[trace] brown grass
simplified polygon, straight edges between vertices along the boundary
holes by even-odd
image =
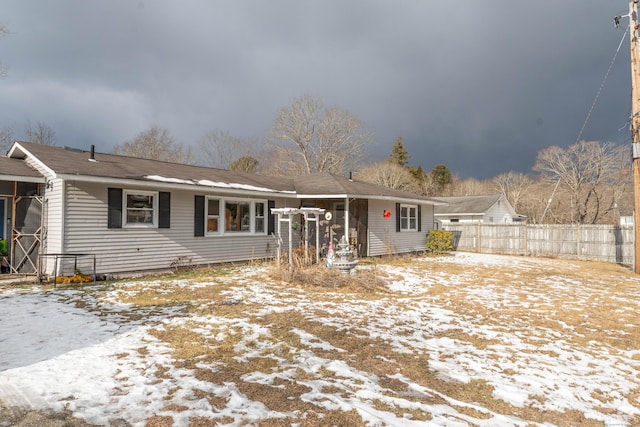
[[[375,270],[369,269],[355,269],[349,274],[345,274],[334,268],[327,268],[321,265],[316,265],[302,268],[283,268],[279,269],[275,268],[271,269],[270,276],[272,279],[284,282],[289,285],[308,287],[333,288],[342,288],[352,292],[386,292],[386,281],[380,277]]]
[[[543,262],[515,271],[506,266],[461,266],[451,257],[429,258],[429,262],[403,257],[363,261],[354,274],[345,275],[323,266],[269,269],[267,275],[254,278],[267,285],[274,294],[297,299],[301,306],[281,304],[278,311],[258,312],[266,307],[250,301],[228,303],[230,291],[246,288],[246,283],[234,280],[231,273],[206,275],[209,270],[173,276],[156,284],[128,285],[121,301],[144,307],[181,305],[187,313],[229,320],[222,327],[191,321],[179,325],[164,325],[151,330],[155,337],[169,344],[177,366],[192,370],[196,379],[218,385],[232,383],[251,400],[262,403],[275,412],[294,413],[295,417],[265,419],[259,422],[259,426],[299,425],[303,426],[346,425],[361,426],[365,423],[355,410],[343,411],[329,410],[302,397],[311,391],[310,384],[323,381],[322,394],[352,398],[363,385],[357,381],[347,382],[329,367],[329,361],[341,361],[358,371],[375,378],[387,397],[419,404],[452,406],[459,413],[479,420],[491,418],[491,413],[517,417],[531,423],[592,427],[604,425],[576,410],[558,411],[542,410],[536,405],[517,407],[494,397],[492,384],[486,380],[456,381],[430,367],[431,356],[427,351],[400,352],[390,341],[369,335],[369,326],[382,312],[367,312],[343,322],[322,323],[319,318],[342,320],[331,309],[346,301],[384,301],[397,310],[414,310],[418,303],[442,307],[497,331],[519,334],[524,342],[534,345],[547,338],[549,331],[560,332],[567,345],[595,355],[605,347],[613,354],[640,349],[640,323],[637,278],[623,268],[613,264],[571,261]],[[385,282],[400,279],[384,272],[383,265],[403,268],[424,279],[420,293],[398,296],[389,291]],[[433,333],[433,338],[444,337],[484,351],[503,342],[499,339],[459,327]],[[434,416],[427,411],[405,408],[377,399],[370,404],[375,408],[393,413],[399,417],[428,422]],[[265,328],[269,332],[249,340],[234,322],[239,319]],[[226,406],[228,397],[194,389],[196,398],[206,398],[213,407],[220,410]],[[305,353],[327,362],[316,370],[300,367],[299,360]],[[194,417],[189,424],[195,427],[232,423],[230,418],[207,419]],[[300,330],[333,347],[329,349],[304,344],[296,330]],[[173,285],[171,280],[186,278],[195,282],[207,281],[208,285],[191,288]],[[409,338],[415,331],[412,324],[397,324],[394,335]],[[146,420],[149,427],[171,425],[172,417],[156,416]],[[259,383],[247,380],[245,375],[257,372],[271,376],[271,383]],[[613,398],[598,389],[591,396],[605,405]],[[401,377],[432,392],[415,392]],[[156,364],[155,376],[166,379],[167,369]],[[632,403],[640,400],[640,386],[627,397]],[[514,367],[504,370],[503,375],[520,374]],[[545,396],[532,396],[531,400],[544,404]],[[244,354],[247,347],[256,353],[248,360]],[[462,403],[478,405],[483,409],[472,408]],[[185,410],[168,404],[175,411]],[[141,347],[140,355],[149,351]]]
[[[156,415],[151,417],[146,420],[145,427],[172,427],[174,422],[172,417],[170,416],[160,416]]]

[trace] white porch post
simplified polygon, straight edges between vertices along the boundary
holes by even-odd
[[[288,243],[289,259],[289,263],[291,269],[293,267],[292,246],[292,227],[291,214],[288,214],[289,227],[288,230],[289,230],[288,237]]]
[[[348,196],[345,200],[345,209],[344,213],[345,217],[344,216],[345,224],[345,235],[347,243],[351,242],[350,241],[349,230],[349,199]]]
[[[313,215],[315,216],[316,234],[315,233],[316,241],[316,263],[319,264],[319,259],[320,255],[319,254],[320,250],[319,243],[319,231],[320,233],[319,224],[320,220],[318,212]]]
[[[305,247],[305,264],[308,264],[309,261],[308,256],[308,234],[309,230],[308,229],[308,217],[306,212],[303,213],[304,221],[304,227],[305,243],[304,241]]]
[[[281,248],[281,242],[282,244],[281,235],[281,214],[279,211],[277,214],[277,223],[278,221],[277,228],[277,263],[278,269],[280,268]]]

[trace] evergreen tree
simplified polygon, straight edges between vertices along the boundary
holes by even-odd
[[[407,151],[402,142],[402,137],[398,137],[395,143],[392,148],[392,150],[389,156],[389,161],[390,161],[403,167],[407,167],[408,160],[410,157]]]
[[[432,169],[431,173],[431,177],[433,185],[437,193],[441,195],[446,187],[452,183],[452,178],[450,170],[443,164],[438,164]]]

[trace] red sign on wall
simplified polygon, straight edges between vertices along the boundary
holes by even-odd
[[[383,215],[384,218],[391,218],[392,212],[391,214],[391,210],[384,210]]]

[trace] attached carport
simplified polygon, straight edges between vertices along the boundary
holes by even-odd
[[[43,246],[44,230],[43,215],[44,211],[43,188],[46,180],[40,173],[30,167],[24,160],[5,157],[0,157],[0,240],[6,241],[6,253],[0,255],[3,266],[2,272],[16,274],[37,274],[38,257]]]

